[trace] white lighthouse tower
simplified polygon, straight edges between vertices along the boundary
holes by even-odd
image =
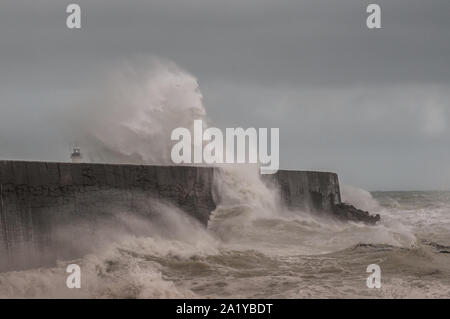
[[[82,159],[82,157],[81,152],[79,147],[75,145],[72,150],[71,157],[72,163],[80,163]]]

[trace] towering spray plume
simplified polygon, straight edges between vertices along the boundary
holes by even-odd
[[[129,65],[115,74],[112,82],[96,107],[103,114],[91,122],[87,130],[89,134],[84,141],[88,150],[88,157],[94,161],[145,164],[172,164],[170,157],[171,142],[170,137],[172,130],[177,127],[185,127],[191,129],[195,120],[200,119],[206,122],[206,112],[202,102],[203,97],[199,89],[198,82],[196,78],[173,63],[153,62],[145,67]]]

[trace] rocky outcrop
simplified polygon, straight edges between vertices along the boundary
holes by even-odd
[[[333,207],[332,213],[334,217],[340,220],[346,221],[363,222],[367,224],[375,224],[381,219],[379,214],[374,215],[370,215],[369,212],[358,209],[351,205],[344,203],[339,203]]]

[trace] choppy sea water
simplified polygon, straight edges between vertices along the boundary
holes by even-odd
[[[280,210],[272,203],[266,189],[244,192],[242,187],[237,193],[228,194],[231,199],[215,211],[206,230],[179,212],[168,212],[170,208],[162,208],[162,214],[173,216],[151,236],[125,236],[77,260],[60,262],[55,267],[0,274],[0,298],[41,298],[260,298],[450,298],[450,192],[378,192],[372,193],[346,186],[342,191],[345,200],[382,217],[381,223],[373,227],[355,223],[344,223],[318,218],[305,212]],[[82,271],[82,289],[67,289],[66,284],[66,266],[70,263],[80,264]],[[366,284],[367,274],[366,269],[369,264],[378,264],[381,269],[381,289],[369,289]],[[268,202],[260,203],[263,197]]]

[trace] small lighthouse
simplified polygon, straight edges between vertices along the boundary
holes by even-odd
[[[74,146],[72,151],[71,156],[72,163],[80,163],[82,159],[82,154],[81,156],[80,148],[78,146]]]

